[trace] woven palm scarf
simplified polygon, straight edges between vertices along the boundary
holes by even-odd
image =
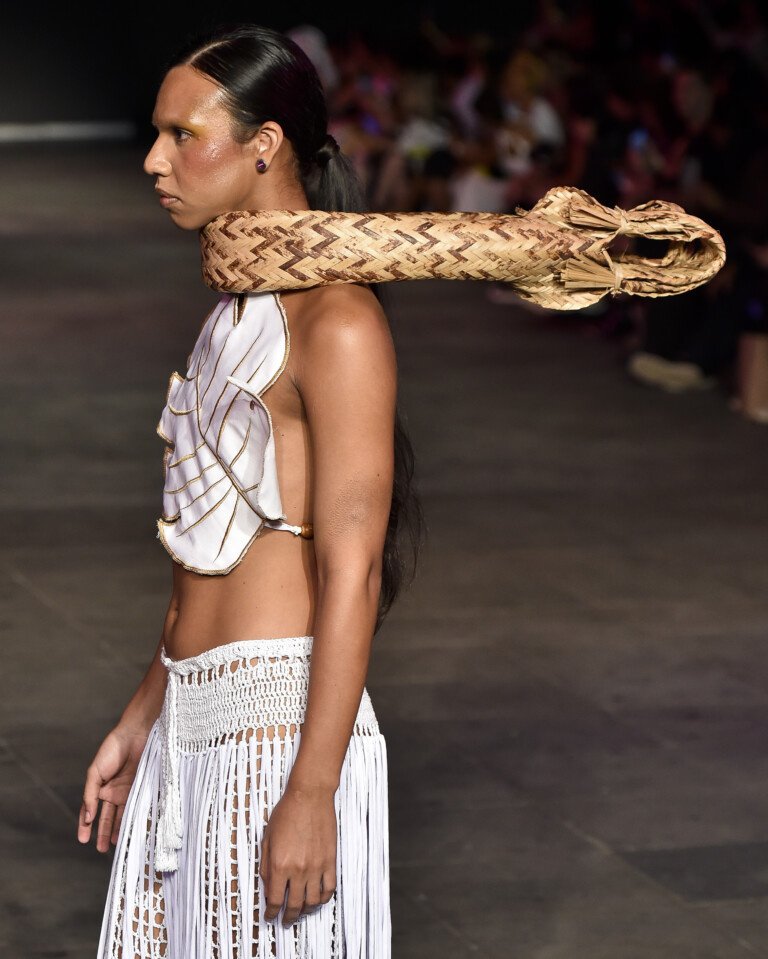
[[[367,283],[432,278],[507,281],[519,296],[551,310],[575,310],[591,305],[609,293],[657,297],[683,293],[709,281],[726,262],[725,244],[716,230],[675,203],[655,199],[628,210],[605,207],[583,190],[573,187],[552,187],[528,212],[517,206],[515,214],[479,212],[345,212],[314,210],[233,211],[219,215],[200,230],[203,278],[211,289],[236,293],[286,290],[349,282]],[[620,234],[667,241],[658,258],[607,249]]]

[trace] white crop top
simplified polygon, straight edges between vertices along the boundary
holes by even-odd
[[[157,535],[171,556],[188,570],[205,574],[225,574],[235,567],[264,526],[312,538],[312,524],[294,526],[286,522],[279,491],[271,415],[259,396],[275,382],[286,366],[290,348],[290,336],[284,308],[278,293],[266,292],[238,295],[225,293],[206,319],[189,358],[185,377],[174,371],[170,377],[166,402],[156,431],[165,442],[163,512],[157,523]]]

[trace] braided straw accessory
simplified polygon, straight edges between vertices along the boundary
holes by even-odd
[[[203,278],[213,290],[233,292],[275,291],[349,282],[367,283],[432,278],[508,281],[521,297],[553,310],[576,310],[620,292],[652,297],[684,293],[710,280],[726,262],[725,244],[717,231],[675,203],[655,199],[628,210],[605,207],[583,190],[573,187],[556,187],[549,190],[528,212],[518,207],[514,215],[479,212],[368,212],[364,213],[310,210],[233,211],[218,216],[200,230]],[[647,258],[624,252],[612,258],[607,249],[613,239],[622,234],[669,241],[661,257]]]

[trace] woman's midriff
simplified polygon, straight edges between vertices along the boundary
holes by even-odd
[[[288,531],[263,528],[237,566],[226,575],[204,575],[190,571],[173,561],[173,597],[164,628],[164,642],[167,655],[173,659],[183,659],[230,642],[276,637],[311,635],[314,618],[316,573],[313,543]]]

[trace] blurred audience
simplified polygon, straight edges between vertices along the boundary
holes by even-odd
[[[332,118],[331,130],[355,162],[374,210],[514,211],[518,205],[529,209],[552,185],[580,186],[606,206],[632,207],[655,198],[676,202],[720,231],[726,243],[728,262],[711,282],[686,294],[663,298],[607,297],[583,313],[602,335],[618,340],[628,374],[644,385],[674,393],[721,387],[728,394],[730,407],[755,422],[768,423],[768,17],[759,0],[671,0],[664,4],[627,0],[609,6],[586,0],[540,0],[516,10],[509,33],[450,30],[424,15],[417,36],[398,34],[395,40],[353,33],[328,40],[315,26],[303,25],[290,32],[317,66],[326,89]],[[504,284],[489,284],[488,296],[493,302],[537,310]],[[622,237],[623,247],[647,256],[660,256],[654,242]]]

